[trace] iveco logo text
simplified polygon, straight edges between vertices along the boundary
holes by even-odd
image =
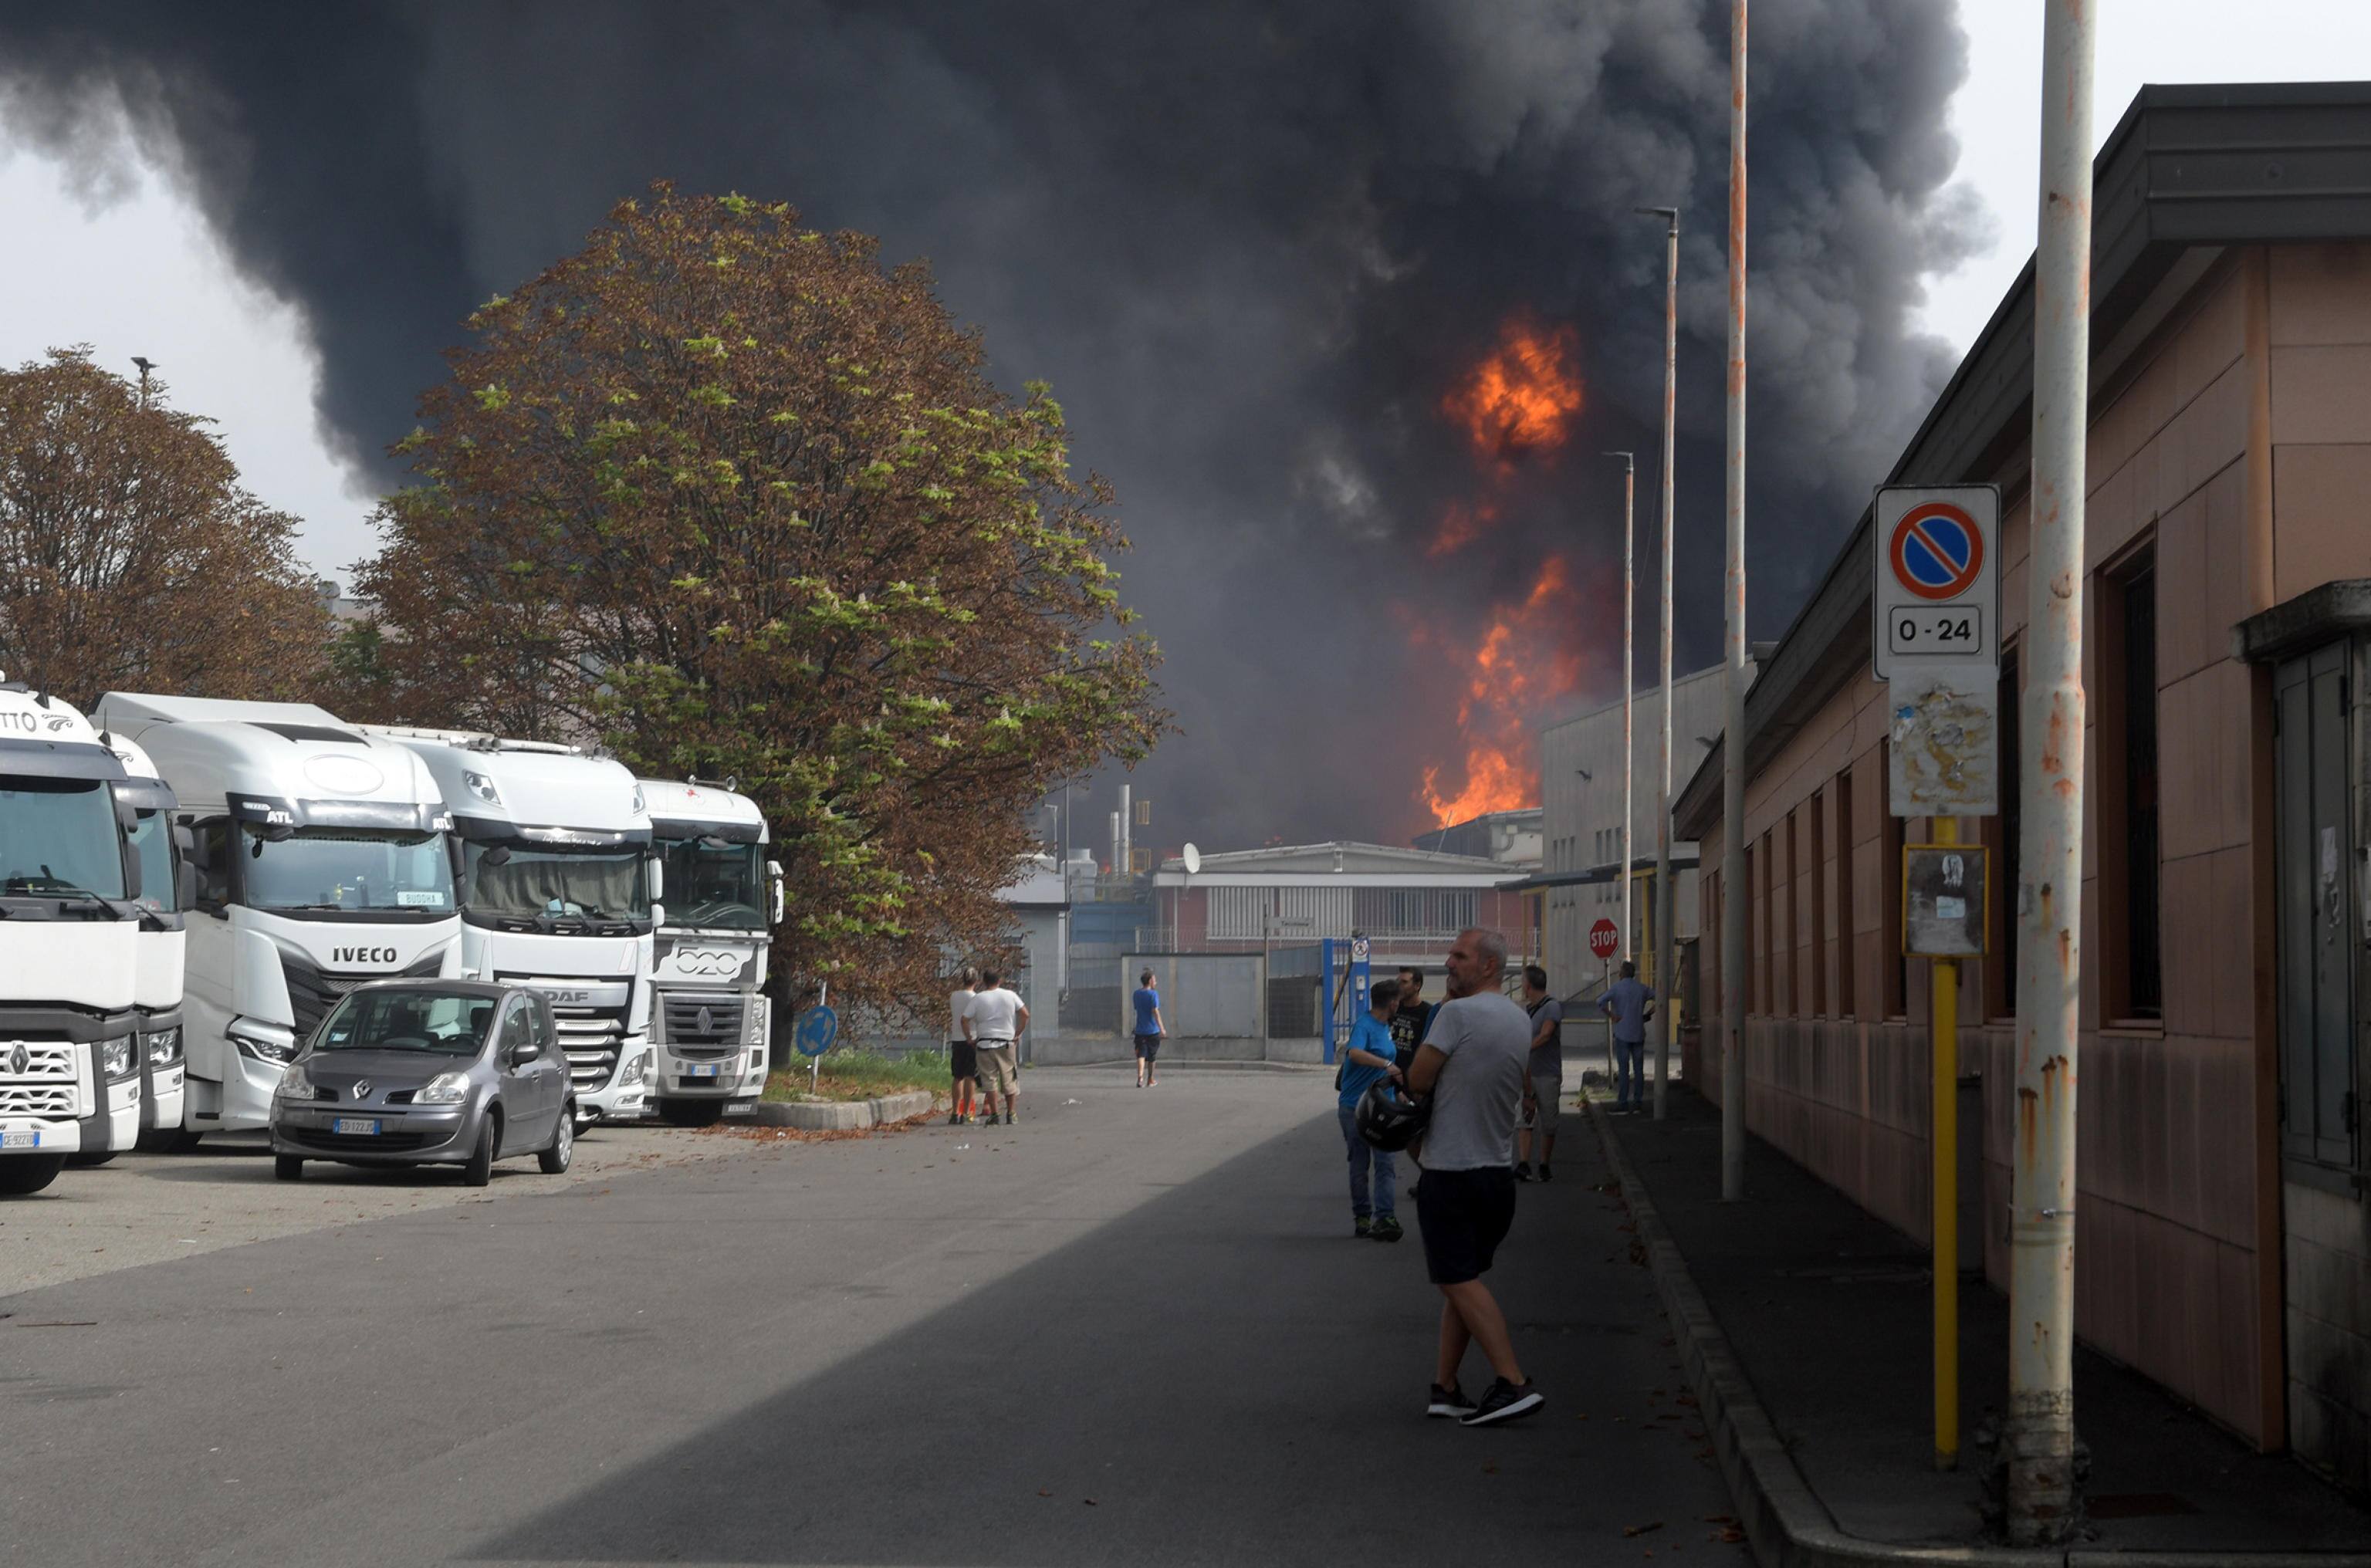
[[[339,963],[395,963],[399,957],[397,950],[391,947],[349,947],[332,949],[332,961]]]

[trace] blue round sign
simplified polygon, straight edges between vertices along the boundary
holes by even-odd
[[[1984,540],[1981,531],[1968,513],[1947,502],[1933,502],[1909,511],[1895,526],[1891,544],[1891,564],[1898,581],[1910,594],[1931,602],[1955,598],[1974,584],[1984,563]]]
[[[802,1014],[794,1029],[794,1042],[798,1050],[806,1056],[818,1056],[827,1051],[836,1039],[838,1026],[837,1014],[827,1005],[818,1005]]]

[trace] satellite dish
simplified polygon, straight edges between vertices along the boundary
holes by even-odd
[[[1182,859],[1186,872],[1190,875],[1198,873],[1201,864],[1201,857],[1198,848],[1190,842],[1183,847]]]

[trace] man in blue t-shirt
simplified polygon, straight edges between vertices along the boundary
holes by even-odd
[[[1369,1088],[1379,1080],[1405,1081],[1395,1059],[1390,1023],[1400,998],[1399,982],[1387,979],[1372,985],[1369,1012],[1357,1020],[1346,1051],[1340,1078],[1337,1115],[1347,1144],[1355,1236],[1394,1242],[1404,1234],[1395,1216],[1396,1180],[1394,1154],[1368,1146],[1355,1124],[1357,1105]]]
[[[1166,1032],[1160,1013],[1160,996],[1154,986],[1154,973],[1148,967],[1139,974],[1139,987],[1131,995],[1134,1012],[1133,1032],[1139,1088],[1149,1087],[1157,1082],[1156,1061],[1159,1043]]]
[[[1616,1068],[1617,1098],[1613,1112],[1627,1114],[1644,1107],[1648,1098],[1643,1067],[1644,1024],[1654,1017],[1655,991],[1637,979],[1635,963],[1624,963],[1619,975],[1601,999],[1601,1010],[1612,1020]]]

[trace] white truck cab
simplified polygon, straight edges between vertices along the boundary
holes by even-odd
[[[549,998],[571,1069],[580,1124],[643,1116],[649,1108],[652,934],[663,873],[653,857],[650,818],[632,774],[622,765],[571,746],[500,738],[479,732],[379,726],[371,732],[407,748],[423,762],[450,805],[461,854],[462,972],[466,977],[528,986]]]
[[[104,1156],[86,1148],[75,1161],[96,1163],[141,1141],[151,1145],[182,1126],[184,1115],[182,1013],[186,963],[186,911],[193,882],[179,847],[187,831],[175,823],[179,801],[143,747],[121,736],[104,732],[101,738],[125,768],[126,781],[114,787],[120,807],[127,813],[131,851],[141,866],[134,994],[138,1031],[135,1113],[111,1120],[110,1147]]]
[[[314,705],[108,693],[96,709],[110,732],[141,746],[176,793],[196,887],[187,921],[183,1029],[185,1103],[180,1127],[156,1127],[152,1142],[184,1148],[206,1133],[264,1128],[283,1068],[339,998],[367,980],[457,974],[460,924],[446,806],[428,771],[410,751],[369,735]]]
[[[655,1058],[651,1090],[660,1118],[677,1125],[711,1125],[730,1105],[754,1102],[765,1087],[769,1062],[770,999],[763,993],[771,928],[783,917],[781,869],[766,858],[768,825],[757,803],[723,784],[645,778],[641,780],[667,891],[654,945],[652,1030]]]
[[[0,1195],[24,1195],[47,1187],[72,1155],[103,1158],[118,1145],[113,1125],[121,1115],[136,1136],[139,1090],[136,991],[143,861],[132,852],[130,811],[117,793],[126,771],[85,715],[61,699],[16,684],[0,684]]]

